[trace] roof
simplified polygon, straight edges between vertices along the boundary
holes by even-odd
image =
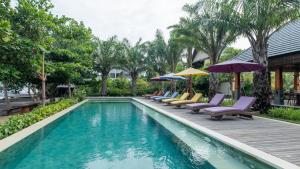
[[[296,20],[288,23],[280,29],[272,34],[268,42],[269,43],[268,50],[268,57],[271,57],[283,55],[298,52],[300,52],[300,20]],[[232,59],[236,59],[246,61],[252,61],[252,48],[250,47],[242,52],[241,54]]]
[[[195,57],[193,61],[193,63],[197,62],[201,62],[209,58],[209,56],[205,53],[201,51],[199,51]]]

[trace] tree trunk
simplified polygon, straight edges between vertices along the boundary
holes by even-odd
[[[188,67],[192,67],[193,57],[193,49],[192,48],[188,48],[187,51],[187,61]]]
[[[132,73],[131,74],[131,79],[132,77],[131,85],[132,95],[135,96],[136,96],[136,84],[138,76],[138,73],[134,72]]]
[[[219,85],[218,74],[216,73],[211,72],[209,76],[209,100],[211,100],[217,92]],[[210,56],[209,54],[210,60],[211,65],[217,64],[218,62],[219,57],[216,53],[212,53]]]
[[[102,81],[101,92],[101,96],[107,96],[107,85],[108,73],[104,72],[104,74],[102,71]]]
[[[214,96],[217,92],[219,84],[218,76],[217,73],[210,73],[209,78],[209,101],[213,96],[214,98]]]
[[[256,101],[254,105],[255,110],[259,110],[261,114],[262,113],[267,113],[269,109],[271,106],[271,97],[270,99],[271,92],[270,77],[270,73],[268,69],[267,47],[268,46],[266,40],[260,39],[255,42],[252,46],[252,50],[253,56],[254,61],[261,64],[265,66],[265,70],[259,71],[254,72],[253,85],[253,94],[256,98]]]
[[[10,103],[8,95],[8,91],[7,84],[4,80],[3,83],[3,88],[5,100],[6,109],[9,109],[10,107]]]
[[[43,106],[45,106],[46,100],[46,81],[44,77],[42,80],[42,102]]]
[[[72,96],[71,85],[69,81],[68,84],[68,93],[70,99]]]
[[[46,98],[46,84],[45,69],[45,57],[43,52],[42,59],[42,70],[41,74],[42,88],[42,102],[43,106],[45,106]]]

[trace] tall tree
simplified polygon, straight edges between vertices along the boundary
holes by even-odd
[[[108,39],[109,40],[102,41],[98,39],[95,40],[96,48],[92,55],[94,63],[94,70],[101,73],[102,81],[101,95],[106,97],[107,93],[107,81],[109,73],[112,68],[116,67],[118,62],[119,62],[119,57],[122,56],[123,49],[123,45],[118,41],[116,36],[114,36]]]
[[[258,63],[265,65],[265,70],[255,72],[253,80],[256,83],[253,83],[253,91],[254,95],[257,99],[254,107],[262,113],[266,113],[270,106],[270,96],[271,92],[270,81],[270,75],[268,67],[268,41],[270,37],[273,32],[278,30],[286,23],[294,20],[299,18],[300,8],[300,0],[255,0],[257,1],[249,0],[235,0],[235,9],[236,9],[234,17],[236,20],[232,22],[248,39],[252,48],[253,60]]]
[[[145,70],[146,66],[145,64],[146,52],[146,47],[144,43],[143,44],[141,39],[133,46],[132,47],[127,39],[124,39],[123,42],[125,49],[124,54],[121,60],[120,59],[121,67],[122,69],[126,71],[130,74],[132,80],[131,83],[132,93],[135,97],[136,93],[136,84],[138,77],[139,73],[140,73]]]
[[[36,72],[42,83],[42,99],[43,105],[45,105],[46,95],[46,84],[45,61],[45,52],[51,48],[51,43],[55,40],[51,36],[51,30],[53,26],[53,17],[50,11],[53,7],[52,3],[48,0],[18,0],[18,3],[15,9],[15,12],[13,16],[13,28],[16,32],[20,36],[29,40],[33,43],[33,50],[37,59],[36,59],[34,63],[36,70]]]
[[[184,50],[184,46],[179,43],[175,38],[174,34],[172,32],[170,35],[170,38],[168,42],[167,49],[167,58],[166,58],[169,64],[169,71],[173,73],[175,73],[177,65],[182,59],[182,55]]]
[[[192,67],[192,64],[197,53],[196,46],[197,48],[197,41],[196,43],[194,37],[190,36],[191,35],[187,32],[191,30],[191,29],[195,29],[193,27],[193,22],[191,19],[187,18],[180,18],[180,22],[176,25],[171,26],[168,28],[173,30],[171,32],[173,40],[182,47],[184,47],[184,51],[186,58],[186,63],[188,67]]]
[[[91,54],[93,50],[92,37],[93,39],[92,31],[88,28],[81,22],[80,23],[72,19],[65,17],[60,18],[56,18],[56,25],[52,36],[55,38],[55,42],[53,44],[53,48],[51,52],[47,56],[47,61],[53,69],[48,76],[48,82],[53,82],[56,84],[64,84],[68,85],[68,89],[69,97],[71,97],[71,83],[80,83],[86,76],[91,68],[92,64],[91,60]]]
[[[2,89],[4,92],[6,107],[8,110],[10,107],[8,92],[9,89],[16,89],[21,87],[23,80],[24,74],[26,74],[26,70],[30,70],[30,61],[31,57],[23,57],[23,55],[27,55],[31,53],[28,49],[28,45],[29,45],[28,41],[23,40],[19,38],[17,34],[12,30],[11,24],[12,20],[12,16],[14,13],[13,9],[10,6],[10,0],[3,0],[0,4],[0,54],[1,52],[0,58],[1,62],[0,63],[0,81],[4,87]]]
[[[147,44],[148,51],[147,54],[147,66],[149,67],[160,75],[162,75],[166,73],[168,66],[167,59],[167,45],[164,39],[163,35],[161,31],[157,30],[155,35],[155,39]]]
[[[231,43],[235,40],[238,34],[237,30],[232,27],[230,23],[230,16],[224,14],[228,14],[234,10],[229,2],[213,0],[205,1],[201,0],[194,4],[185,5],[183,9],[189,13],[189,17],[185,18],[181,18],[181,23],[177,25],[173,26],[179,36],[184,36],[189,38],[189,41],[194,43],[194,47],[198,50],[205,52],[209,56],[211,65],[218,63],[221,54],[224,49]],[[218,79],[216,73],[210,73],[209,82],[210,82],[209,89],[209,96],[210,98],[214,96],[218,88]]]

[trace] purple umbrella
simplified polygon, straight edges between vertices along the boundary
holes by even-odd
[[[213,72],[233,73],[248,72],[260,70],[264,69],[264,66],[260,64],[252,62],[248,62],[239,60],[230,60],[228,61],[227,61],[213,65],[208,68],[208,71]]]
[[[231,60],[220,63],[213,65],[208,68],[208,71],[212,72],[229,73],[235,73],[235,98],[236,100],[239,99],[240,95],[240,73],[243,72],[247,72],[256,71],[264,69],[264,66],[260,64],[252,62],[248,62],[239,60],[232,59],[234,60]]]

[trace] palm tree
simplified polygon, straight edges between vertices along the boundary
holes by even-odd
[[[187,64],[188,67],[192,67],[192,64],[195,57],[197,53],[197,51],[195,48],[196,42],[195,42],[193,37],[189,36],[187,31],[185,31],[182,29],[181,28],[188,30],[193,29],[189,26],[192,26],[190,20],[186,18],[180,18],[180,20],[179,24],[175,25],[169,27],[169,29],[172,29],[171,33],[173,37],[174,42],[175,41],[183,47],[186,56]],[[184,31],[185,33],[182,32]]]
[[[269,0],[258,0],[254,1],[250,0],[236,0],[234,5],[236,10],[233,18],[235,18],[234,25],[239,29],[241,33],[245,35],[248,39],[252,48],[253,60],[258,63],[265,65],[265,70],[255,72],[253,80],[256,83],[253,83],[253,95],[257,98],[256,103],[254,107],[262,113],[266,113],[270,106],[270,96],[271,92],[270,81],[270,73],[268,69],[268,41],[272,33],[279,29],[288,22],[299,18],[300,8],[300,0],[288,0],[284,1],[276,0],[273,1]]]
[[[156,32],[155,39],[151,42],[149,42],[145,45],[147,45],[147,60],[146,58],[147,67],[151,68],[152,70],[156,72],[160,75],[164,75],[167,71],[168,66],[167,57],[167,45],[164,40],[164,38],[161,31],[157,30]]]
[[[210,64],[214,64],[218,63],[221,54],[224,49],[237,38],[238,32],[234,29],[232,27],[229,20],[226,20],[226,23],[224,17],[228,18],[230,16],[224,14],[225,10],[224,9],[226,6],[226,12],[233,11],[233,8],[229,8],[230,4],[225,6],[224,2],[218,2],[213,0],[211,1],[200,1],[195,4],[189,5],[184,5],[184,10],[189,13],[189,17],[181,18],[180,24],[172,26],[174,30],[175,29],[178,35],[178,38],[184,38],[188,40],[188,42],[193,43],[195,48],[200,51],[204,52],[209,56],[210,60]],[[217,90],[218,86],[218,81],[217,74],[211,72],[209,79],[210,84],[209,87],[209,96],[210,98],[214,96]]]
[[[170,72],[175,73],[177,65],[181,60],[182,59],[182,55],[184,48],[184,46],[177,42],[177,40],[175,38],[173,33],[171,33],[170,36],[170,38],[168,42],[167,49],[167,56],[166,58],[169,64],[169,66]]]
[[[125,50],[123,54],[124,54],[120,62],[121,64],[121,68],[126,71],[130,74],[132,80],[131,83],[132,93],[135,97],[136,93],[136,84],[138,77],[139,73],[145,70],[146,66],[145,63],[146,51],[145,44],[141,42],[143,41],[141,39],[133,46],[132,47],[127,39],[124,39],[123,42]]]
[[[96,48],[92,55],[93,59],[94,66],[94,70],[101,73],[102,80],[101,95],[106,97],[107,93],[107,81],[110,70],[116,66],[116,62],[122,54],[123,47],[118,40],[116,36],[114,36],[105,41],[100,41],[102,40],[96,39],[95,42]]]

